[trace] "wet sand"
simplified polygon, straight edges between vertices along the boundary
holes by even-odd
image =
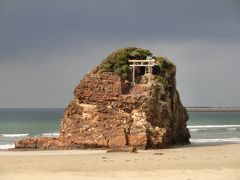
[[[26,151],[22,152],[10,151],[0,151],[0,180],[48,180],[52,179],[63,180],[88,179],[86,180],[105,179],[161,179],[196,180],[194,179],[239,180],[240,178],[240,144],[227,144],[223,145],[219,144],[218,145],[206,146],[198,146],[194,145],[177,147],[169,149],[140,151],[137,153],[131,153],[121,152],[107,153],[103,150],[79,150],[57,151]]]

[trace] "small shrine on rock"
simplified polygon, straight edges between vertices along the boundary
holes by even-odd
[[[130,65],[132,68],[132,83],[135,84],[136,82],[135,83],[136,72],[136,68],[141,67],[145,68],[144,76],[145,75],[149,76],[148,77],[148,82],[150,85],[151,81],[151,77],[153,72],[153,68],[156,64],[154,59],[150,56],[149,56],[144,60],[140,60],[132,59],[134,60],[129,60]]]

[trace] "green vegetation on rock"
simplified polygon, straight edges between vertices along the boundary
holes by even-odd
[[[167,72],[169,70],[173,68],[174,67],[176,66],[168,59],[164,57],[159,56],[157,57],[153,57],[155,60],[158,68],[159,68],[156,73],[157,75],[164,76]]]
[[[148,50],[143,49],[134,47],[130,47],[126,48],[120,49],[112,53],[104,60],[103,61],[100,66],[97,67],[97,73],[111,72],[120,76],[124,79],[129,79],[131,76],[131,71],[128,60],[133,59],[145,60],[148,56],[152,56],[153,54]],[[156,65],[153,70],[154,75],[158,76],[159,83],[160,82],[166,87],[168,86],[168,82],[166,78],[165,79],[167,72],[176,66],[168,59],[164,57],[158,56],[153,56],[153,60],[154,58],[156,62]]]
[[[123,77],[123,78],[127,78],[130,74],[130,69],[128,60],[133,59],[138,59],[142,60],[147,58],[147,56],[151,56],[152,54],[149,50],[145,50],[140,48],[132,47],[127,47],[129,48],[120,49],[114,52],[107,57],[98,68],[97,71],[99,73],[108,72],[112,72]]]

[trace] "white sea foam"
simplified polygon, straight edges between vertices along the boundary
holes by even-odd
[[[226,130],[231,131],[236,131],[238,129],[236,128],[229,128]]]
[[[24,137],[30,135],[28,134],[0,134],[4,137],[13,137],[11,138],[18,137]]]
[[[2,150],[12,148],[16,147],[15,146],[14,144],[2,144],[4,145],[0,145],[0,149]]]
[[[200,130],[198,129],[191,129],[188,131],[192,132],[196,132]]]
[[[206,128],[189,128],[189,131],[192,132],[205,131],[209,130]]]
[[[212,139],[190,139],[190,142],[197,143],[201,143],[216,142],[233,142],[240,143],[240,138],[238,137],[234,137],[236,138],[226,138]]]
[[[59,133],[57,132],[53,132],[55,133],[43,133],[42,136],[45,137],[54,137],[59,136]]]
[[[205,128],[240,128],[240,125],[197,125],[195,126],[186,126],[190,129],[194,129]]]

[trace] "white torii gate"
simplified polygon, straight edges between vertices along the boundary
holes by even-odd
[[[155,60],[151,57],[147,57],[147,59],[145,60],[129,60],[129,62],[133,64],[129,65],[132,67],[133,71],[132,79],[133,83],[134,85],[135,83],[135,67],[148,67],[148,78],[150,83],[151,81],[152,67],[156,65],[155,62]]]

